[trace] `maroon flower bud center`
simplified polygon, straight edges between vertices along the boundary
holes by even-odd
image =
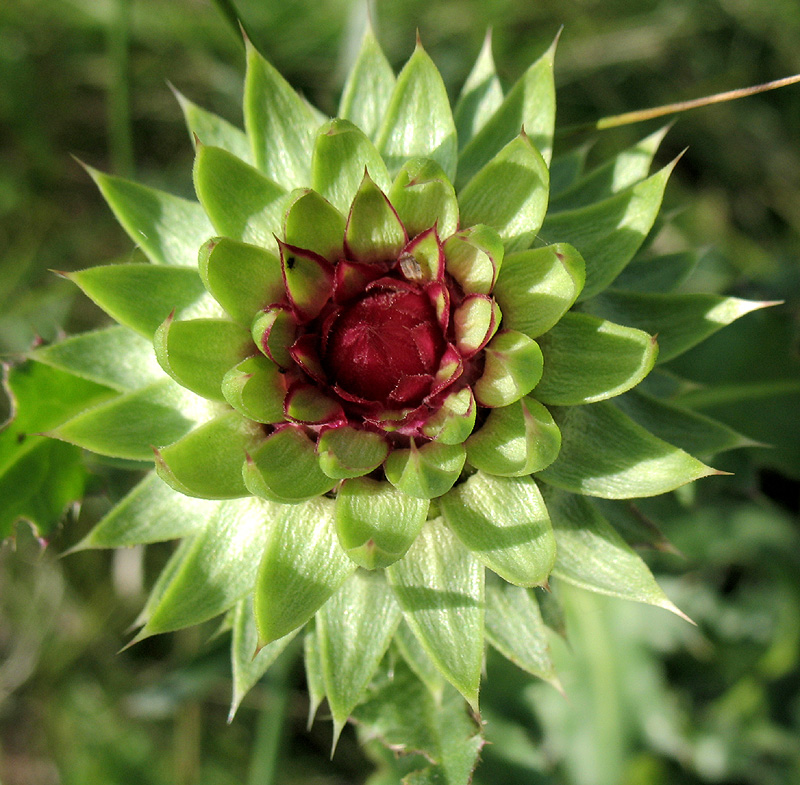
[[[420,291],[378,289],[370,292],[354,303],[342,309],[329,330],[322,360],[332,381],[344,391],[365,400],[378,402],[388,407],[417,406],[429,391],[445,347],[445,341],[433,307],[427,295]]]

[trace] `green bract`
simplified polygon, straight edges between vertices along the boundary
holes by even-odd
[[[344,89],[339,118],[327,119],[310,107],[248,42],[243,132],[181,98],[190,131],[196,135],[195,203],[91,170],[104,197],[148,262],[90,268],[70,277],[120,325],[33,351],[33,359],[109,389],[65,421],[48,424],[50,435],[109,457],[155,462],[155,467],[78,547],[114,547],[183,537],[142,613],[139,639],[231,613],[236,702],[306,623],[306,659],[313,698],[327,696],[337,731],[363,698],[386,652],[393,644],[412,672],[435,693],[445,678],[476,708],[485,641],[534,674],[555,681],[538,599],[552,576],[594,591],[673,608],[642,561],[603,514],[615,501],[662,494],[715,471],[662,438],[698,429],[697,417],[648,393],[629,392],[654,371],[660,342],[670,359],[760,303],[666,291],[658,255],[646,247],[672,165],[648,175],[661,133],[585,175],[551,157],[555,112],[552,46],[503,97],[487,46],[452,112],[440,74],[420,44],[396,79],[369,30]],[[742,444],[736,436],[705,419],[693,446],[701,456]],[[648,280],[659,281],[659,292],[644,292]]]

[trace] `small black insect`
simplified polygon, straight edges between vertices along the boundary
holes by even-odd
[[[296,261],[295,257],[293,256],[287,256],[286,261],[286,267],[290,270],[294,268]]]

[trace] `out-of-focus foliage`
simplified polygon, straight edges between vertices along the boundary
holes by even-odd
[[[483,708],[489,737],[476,778],[488,783],[784,783],[800,779],[800,568],[798,553],[800,367],[797,330],[800,289],[800,89],[790,89],[684,115],[666,138],[661,164],[688,145],[666,194],[674,219],[657,240],[663,253],[699,247],[709,249],[684,287],[787,302],[729,328],[672,364],[656,382],[671,386],[682,401],[773,447],[738,450],[715,464],[736,477],[704,480],[697,490],[645,502],[632,513],[640,525],[656,524],[682,555],[658,553],[651,560],[676,604],[698,623],[695,628],[660,611],[556,588],[566,605],[571,638],[552,640],[567,698],[497,658],[489,661]],[[2,783],[292,783],[399,782],[402,764],[370,744],[368,763],[349,729],[328,763],[329,726],[320,720],[306,735],[303,676],[291,656],[248,696],[232,726],[225,725],[230,689],[225,639],[210,628],[152,640],[116,655],[148,583],[170,552],[169,546],[110,555],[88,552],[58,560],[131,484],[113,465],[70,481],[95,491],[42,552],[25,528],[0,554],[0,777]],[[105,170],[136,177],[154,186],[188,194],[192,151],[167,79],[193,100],[238,123],[243,55],[240,42],[211,0],[8,0],[0,6],[0,353],[14,357],[35,341],[101,324],[97,310],[47,270],[73,270],[130,252],[130,246],[71,153]],[[564,24],[556,66],[561,128],[615,113],[751,84],[800,71],[800,22],[795,3],[748,0],[632,0],[561,2],[377,0],[374,12],[378,34],[395,67],[408,56],[418,27],[453,95],[470,67],[487,26],[493,26],[495,54],[509,84]],[[265,2],[240,0],[237,6],[253,39],[287,77],[318,105],[333,110],[345,64],[355,51],[364,9],[353,0]],[[624,148],[652,129],[639,127],[605,132],[589,156]],[[584,140],[578,134],[557,140],[562,151]],[[47,428],[43,413],[31,413],[32,430]],[[702,385],[712,380],[724,384],[712,397]],[[51,494],[57,508],[76,494]],[[39,497],[53,524],[58,514]]]

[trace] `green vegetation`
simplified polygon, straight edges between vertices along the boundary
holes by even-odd
[[[671,599],[697,623],[696,628],[662,611],[559,586],[571,645],[552,637],[557,674],[570,700],[496,656],[489,659],[481,706],[489,730],[475,782],[494,783],[784,783],[800,776],[800,572],[797,523],[800,471],[800,367],[797,354],[800,88],[682,115],[658,151],[657,169],[687,146],[667,189],[660,251],[674,255],[659,281],[629,266],[627,285],[712,292],[757,300],[786,300],[785,305],[750,315],[665,366],[697,384],[686,388],[662,375],[643,390],[674,398],[737,429],[751,442],[715,460],[713,466],[735,473],[630,506],[609,502],[605,514],[630,543],[656,543],[645,555]],[[117,655],[151,585],[173,546],[57,556],[78,542],[133,485],[125,460],[99,463],[76,448],[37,435],[66,417],[74,400],[103,401],[110,389],[90,382],[75,390],[56,372],[37,367],[14,374],[13,395],[62,390],[60,413],[31,407],[0,435],[0,487],[30,489],[18,508],[0,505],[0,531],[19,514],[38,519],[51,543],[43,553],[26,525],[0,553],[0,780],[4,783],[396,783],[412,763],[371,742],[359,750],[359,730],[347,727],[330,762],[330,723],[319,720],[305,732],[308,704],[297,639],[247,696],[231,726],[226,724],[231,687],[228,634],[216,623],[149,639]],[[72,159],[178,193],[190,194],[191,147],[167,78],[189,99],[238,123],[244,50],[218,3],[184,0],[10,0],[0,10],[0,350],[14,361],[34,342],[109,324],[99,310],[49,270],[69,271],[135,255],[85,172]],[[375,27],[395,68],[409,57],[416,27],[455,97],[491,25],[503,84],[511,84],[565,24],[556,62],[560,127],[578,126],[612,114],[756,83],[799,71],[800,24],[792,3],[625,2],[605,3],[417,2],[377,3]],[[358,49],[361,6],[348,0],[275,4],[242,0],[236,3],[251,38],[290,81],[324,110],[335,110],[346,65]],[[395,683],[380,688],[385,701],[360,707],[361,720],[391,736],[414,684],[398,662]],[[658,122],[604,132],[587,155],[595,163],[658,130]],[[465,720],[448,691],[438,712],[421,697],[429,738]],[[699,420],[684,449],[697,452],[731,437]],[[622,297],[599,296],[591,313],[612,320],[631,304]],[[580,149],[585,137],[577,133],[556,138],[556,153]],[[8,474],[4,460],[22,445],[30,461]],[[651,399],[643,395],[625,402],[657,422]],[[59,469],[45,480],[25,468],[45,461]],[[545,603],[541,609],[548,625],[559,631],[565,622]],[[87,491],[86,501],[59,520],[60,511]],[[460,760],[441,749],[454,772]]]

